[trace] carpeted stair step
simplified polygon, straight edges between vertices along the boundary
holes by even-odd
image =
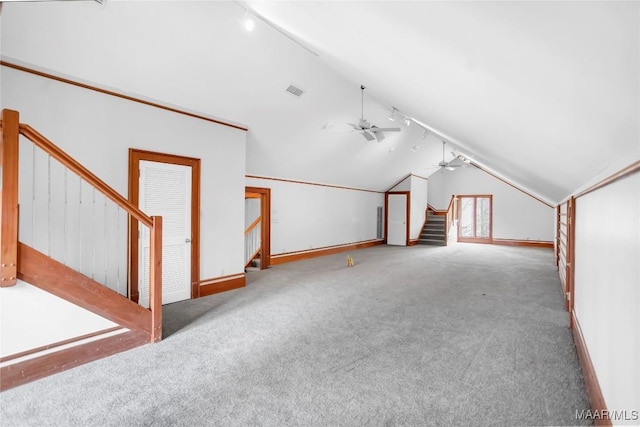
[[[446,246],[446,242],[444,240],[440,240],[426,239],[420,238],[419,240],[419,244],[425,245],[440,246]]]
[[[439,240],[444,241],[445,236],[444,233],[436,234],[438,233],[426,233],[422,232],[420,236],[420,239],[424,239]]]

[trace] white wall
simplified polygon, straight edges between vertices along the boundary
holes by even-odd
[[[414,175],[410,175],[388,191],[410,191],[410,226],[409,239],[412,240],[419,238],[425,219],[427,204],[427,197],[428,183],[426,178],[421,177]]]
[[[555,230],[555,209],[531,197],[475,167],[468,166],[463,168],[458,168],[454,171],[437,172],[431,175],[428,180],[428,203],[437,209],[446,209],[452,195],[493,194],[493,238],[528,240],[553,241]]]
[[[427,204],[428,184],[427,179],[413,175],[411,175],[411,200],[410,204],[411,208],[410,225],[410,239],[418,239],[420,235],[425,220]]]
[[[246,178],[246,186],[271,188],[271,249],[272,255],[376,239],[377,226],[377,207],[384,207],[384,193],[372,192],[258,178]]]
[[[640,202],[640,172],[576,199],[575,256],[575,284],[574,307],[608,410],[640,410]]]
[[[2,66],[2,107],[20,111],[20,121],[30,125],[71,155],[111,186],[126,197],[128,190],[128,148],[133,148],[187,156],[201,159],[201,279],[205,279],[243,272],[244,188],[246,132],[95,92],[8,68]],[[48,226],[46,217],[38,217],[33,232],[40,241],[43,237],[41,229]],[[126,223],[116,229],[126,237]],[[49,243],[46,238],[37,245],[46,247]]]

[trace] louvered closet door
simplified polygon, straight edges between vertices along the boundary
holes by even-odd
[[[162,250],[162,303],[166,304],[183,300],[190,298],[191,246],[191,167],[164,163],[145,161],[140,161],[139,194],[139,208],[149,216],[158,215],[163,217]],[[149,229],[142,225],[140,229],[139,290],[140,294],[139,303],[148,308],[149,288]]]

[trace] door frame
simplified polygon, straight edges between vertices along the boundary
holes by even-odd
[[[384,208],[385,212],[384,229],[384,244],[387,244],[388,232],[388,205],[389,195],[406,195],[406,238],[405,245],[409,247],[410,235],[410,191],[389,191],[385,193],[385,204]]]
[[[129,157],[128,199],[134,206],[139,207],[139,161],[147,161],[187,166],[191,166],[191,266],[190,293],[192,299],[199,297],[200,253],[200,178],[201,174],[200,159],[164,153],[129,148]],[[138,221],[130,216],[128,231],[129,249],[128,253],[129,265],[128,286],[129,298],[136,303],[139,299],[138,278],[139,269],[138,260],[139,253],[138,240]]]
[[[486,243],[490,244],[493,243],[493,196],[490,194],[470,194],[466,195],[456,195],[458,205],[457,209],[458,217],[458,233],[457,240],[458,242],[475,243]],[[490,206],[489,225],[489,237],[483,238],[475,237],[476,223],[475,208],[476,210],[476,202],[478,198],[488,198]],[[474,198],[474,237],[461,237],[461,225],[462,205],[461,207],[462,198]]]
[[[269,267],[271,254],[270,249],[270,232],[271,222],[270,218],[271,204],[271,189],[269,188],[246,186],[245,189],[245,196],[249,193],[259,194],[260,196],[261,233],[261,247],[260,270],[265,269]]]

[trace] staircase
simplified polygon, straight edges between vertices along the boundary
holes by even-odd
[[[427,211],[427,219],[420,235],[419,244],[437,246],[447,246],[446,233],[446,215],[436,215],[430,210]]]

